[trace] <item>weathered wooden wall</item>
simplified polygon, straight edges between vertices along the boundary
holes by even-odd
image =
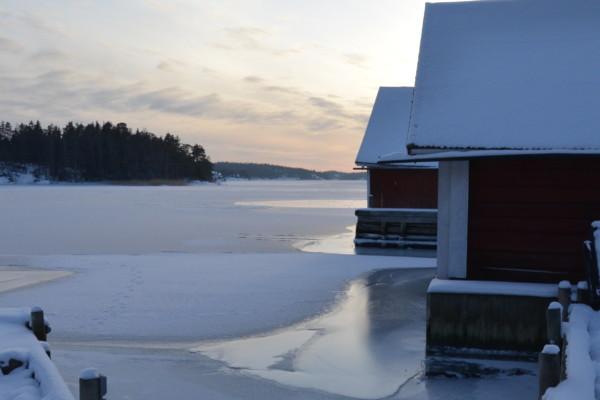
[[[370,194],[369,207],[376,208],[437,208],[437,169],[419,168],[393,169],[386,169],[374,168],[370,170]]]
[[[467,349],[489,350],[488,356],[496,356],[500,358],[509,355],[501,352],[512,352],[537,353],[546,342],[546,309],[552,298],[522,296],[511,296],[447,293],[429,293],[428,297],[427,312],[427,355],[456,353],[466,355],[477,355]]]
[[[469,279],[544,282],[557,282],[565,278],[575,283],[584,277],[582,243],[590,231],[590,222],[600,218],[600,157],[543,157],[539,158],[501,158],[470,160],[470,183],[467,272]]]

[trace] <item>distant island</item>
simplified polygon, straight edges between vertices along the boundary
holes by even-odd
[[[307,180],[353,180],[366,179],[366,173],[362,172],[357,172],[353,173],[334,171],[318,171],[300,168],[289,167],[269,164],[253,163],[225,162],[214,162],[213,167],[216,176],[225,179],[284,179]]]
[[[0,122],[0,182],[19,183],[25,177],[25,181],[94,182],[144,182],[159,181],[167,183],[177,181],[209,181],[213,179],[212,164],[203,147],[197,144],[192,145],[181,143],[178,136],[167,133],[162,137],[144,130],[131,130],[125,123],[95,122],[85,124],[69,122],[63,128],[53,125],[43,127],[38,121],[14,126],[6,122]]]

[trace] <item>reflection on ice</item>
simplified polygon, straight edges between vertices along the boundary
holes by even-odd
[[[390,247],[386,248],[370,247],[357,247],[354,245],[355,229],[355,225],[346,226],[346,231],[340,234],[316,237],[311,239],[305,239],[296,241],[293,246],[302,251],[312,253],[341,254],[378,255],[383,255],[407,257],[422,257],[435,258],[436,252],[431,249],[409,248],[400,248]]]
[[[214,343],[207,343],[197,346],[193,350],[247,373],[288,385],[319,390],[358,398],[378,398],[391,395],[403,384],[420,373],[424,352],[424,300],[425,288],[432,274],[430,270],[403,270],[383,270],[352,283],[338,306],[326,314],[284,330],[261,336]]]
[[[294,208],[317,209],[353,209],[365,207],[366,200],[362,199],[351,200],[343,199],[294,199],[290,200],[271,200],[249,201],[241,201],[235,202],[236,206],[270,207],[283,208]]]

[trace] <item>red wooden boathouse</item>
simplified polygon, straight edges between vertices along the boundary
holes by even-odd
[[[381,87],[378,92],[364,136],[356,158],[356,165],[361,169],[366,169],[368,176],[368,208],[426,208],[433,209],[437,207],[437,163],[417,163],[378,164],[380,157],[390,153],[402,151],[406,153],[406,134],[413,92],[413,87]]]
[[[356,245],[413,246],[435,246],[437,191],[437,162],[417,163],[378,164],[380,157],[391,152],[406,151],[406,132],[408,125],[413,88],[407,87],[381,87],[378,92],[364,137],[357,155],[356,163],[359,168],[367,170],[368,180],[368,208],[357,210],[356,214],[358,218]]]
[[[523,0],[519,1],[445,3],[427,4],[407,140],[408,156],[402,152],[381,157],[380,163],[414,161],[439,161],[438,210],[438,278],[430,285],[427,342],[429,355],[441,349],[460,349],[538,351],[545,342],[545,306],[556,294],[556,282],[566,278],[574,283],[584,278],[582,243],[589,233],[590,222],[600,218],[600,48],[600,3],[586,0],[558,0],[550,2]]]

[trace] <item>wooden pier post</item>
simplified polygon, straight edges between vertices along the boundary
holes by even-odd
[[[34,307],[31,309],[30,320],[30,327],[33,333],[39,341],[47,341],[47,335],[44,314],[43,310],[39,307]]]
[[[559,282],[558,295],[558,300],[562,307],[562,320],[567,322],[568,318],[568,314],[569,308],[571,301],[571,282],[564,280]]]
[[[585,304],[589,304],[590,300],[590,294],[588,288],[588,283],[585,281],[579,281],[577,285],[577,302],[580,303]]]
[[[538,398],[541,399],[548,388],[556,386],[560,383],[561,366],[560,359],[560,348],[554,344],[549,344],[544,346],[543,350],[539,355],[538,363],[539,365],[539,389]]]
[[[107,380],[106,376],[99,374],[97,370],[93,368],[87,368],[80,372],[79,385],[80,400],[103,400],[107,392]]]
[[[547,338],[548,343],[556,345],[560,347],[562,339],[562,307],[560,303],[556,302],[551,302],[546,311],[546,316]]]

